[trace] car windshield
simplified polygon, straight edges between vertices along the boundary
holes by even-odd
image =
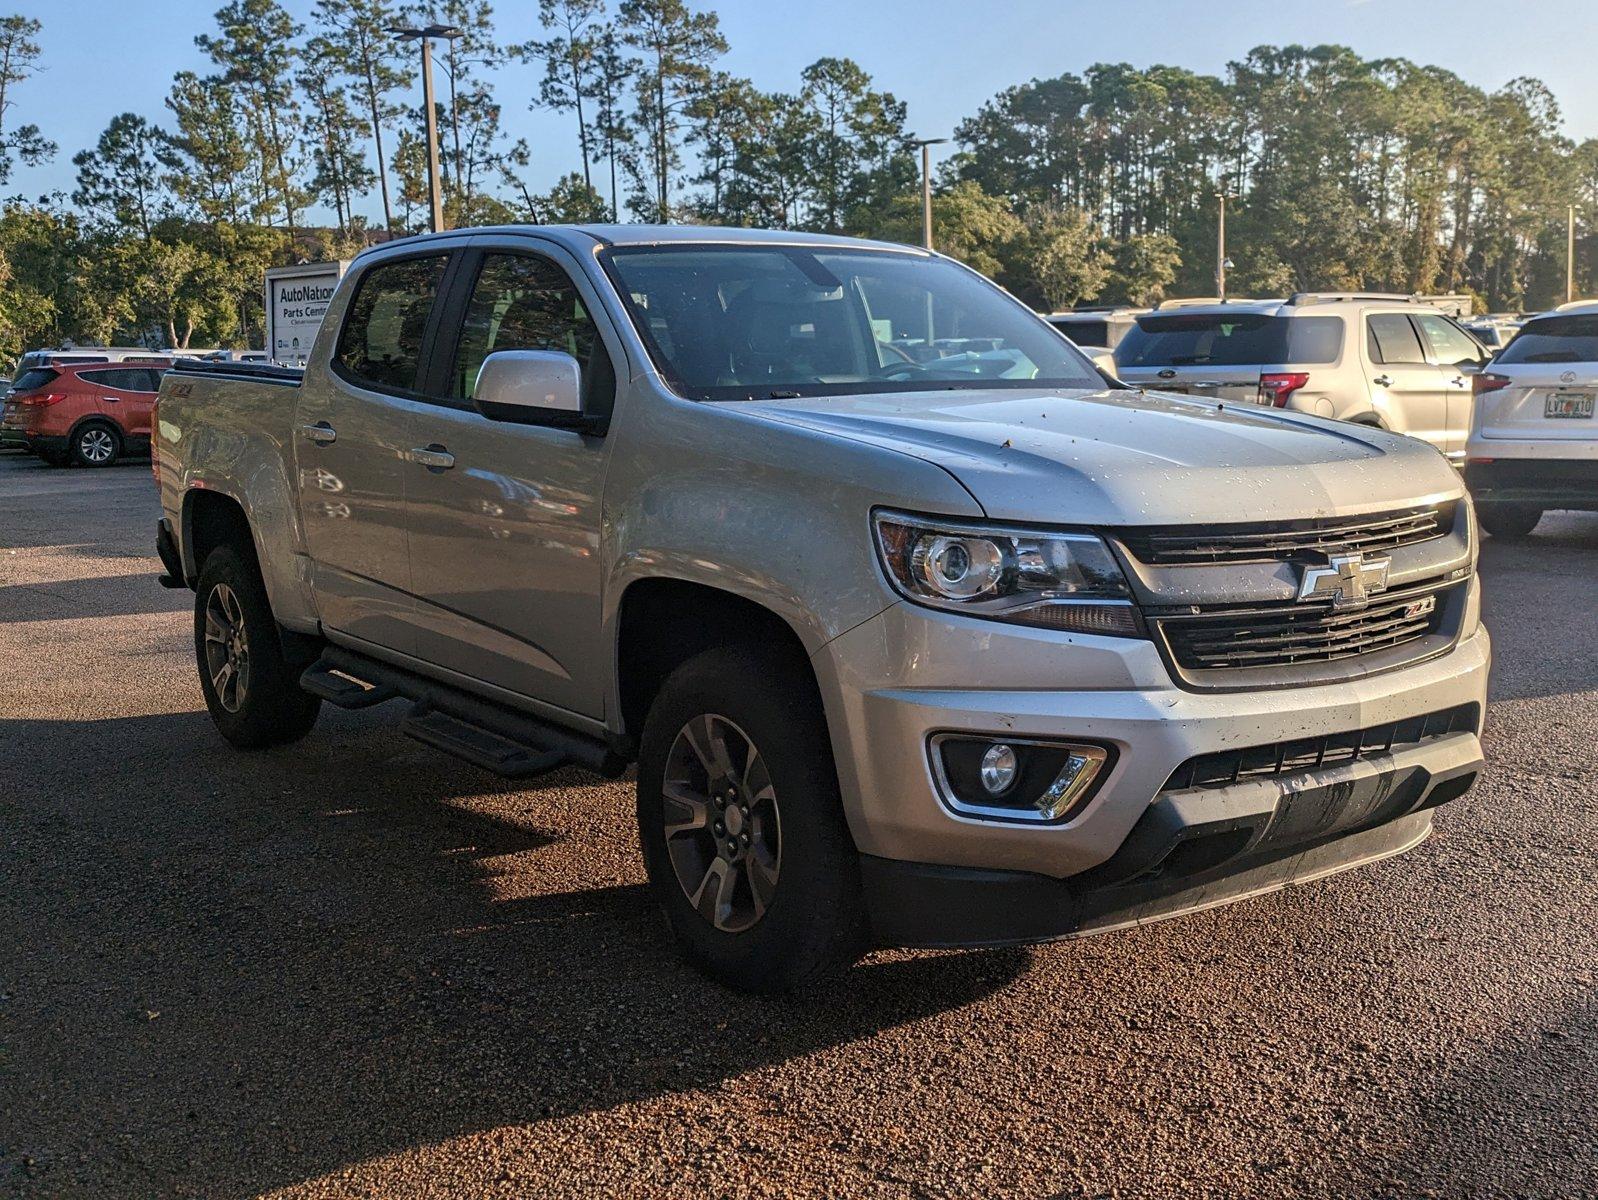
[[[1117,363],[1123,367],[1321,364],[1335,362],[1341,350],[1343,321],[1331,316],[1286,318],[1251,312],[1141,316],[1116,348]]]
[[[961,389],[1057,387],[1100,390],[1106,382],[1068,342],[1028,309],[976,275],[948,261],[892,251],[782,247],[684,245],[611,248],[603,259],[659,369],[679,394],[701,400],[735,400]]]
[[[1501,364],[1524,363],[1598,362],[1598,314],[1548,317],[1529,322],[1498,355],[1495,362]]]

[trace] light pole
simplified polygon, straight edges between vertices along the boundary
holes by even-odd
[[[1215,278],[1218,299],[1224,303],[1226,299],[1226,272],[1231,263],[1226,254],[1226,205],[1228,194],[1223,190],[1215,193],[1219,202]]]
[[[431,39],[440,38],[451,41],[464,35],[464,31],[454,26],[434,24],[419,28],[389,27],[388,32],[403,40],[420,40],[427,143],[430,207],[430,230],[439,233],[443,228],[443,215],[440,174],[437,121],[432,72]]]
[[[948,138],[932,138],[930,139],[912,139],[909,144],[913,147],[919,147],[921,151],[922,179],[923,246],[929,250],[933,249],[932,226],[932,201],[930,179],[930,146],[949,142]]]
[[[1566,304],[1570,303],[1574,298],[1575,219],[1575,206],[1567,206],[1567,241],[1566,272],[1567,276],[1566,293]]]

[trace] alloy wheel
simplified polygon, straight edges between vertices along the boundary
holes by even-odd
[[[79,438],[79,448],[83,457],[91,463],[100,464],[110,461],[115,451],[115,444],[112,436],[106,429],[92,428],[83,432]]]
[[[213,689],[219,702],[229,712],[238,712],[244,703],[248,692],[250,668],[249,650],[243,610],[236,595],[226,584],[218,583],[213,589],[207,601],[204,618],[206,664]]]
[[[667,756],[663,787],[666,848],[680,887],[692,906],[718,930],[735,934],[751,928],[765,915],[775,893],[781,864],[781,836],[777,797],[766,763],[752,739],[730,719],[716,714],[702,714],[687,722],[679,732]]]

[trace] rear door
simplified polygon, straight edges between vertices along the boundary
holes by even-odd
[[[1477,425],[1483,438],[1531,441],[1598,441],[1598,418],[1593,411],[1598,400],[1598,313],[1552,315],[1530,321],[1492,362],[1482,381],[1485,386],[1478,397]]]
[[[460,292],[440,333],[428,404],[417,406],[406,442],[416,458],[407,468],[406,491],[420,658],[437,668],[593,719],[602,719],[609,655],[601,640],[601,508],[607,440],[562,429],[488,420],[471,405],[477,373],[487,355],[498,350],[529,349],[569,352],[578,361],[586,412],[608,414],[616,396],[616,366],[626,359],[592,284],[563,250],[522,236],[479,235],[460,272]]]
[[[1426,345],[1429,359],[1444,377],[1446,412],[1444,450],[1451,456],[1462,456],[1471,425],[1472,407],[1472,375],[1482,367],[1486,355],[1481,345],[1452,321],[1440,313],[1415,313],[1412,319],[1419,328]]]
[[[300,390],[292,423],[300,512],[323,626],[371,646],[411,656],[415,650],[409,550],[405,528],[404,489],[410,470],[409,402],[420,396],[419,381],[437,304],[453,255],[449,249],[384,258],[364,268],[344,312],[336,340],[319,339]]]
[[[1428,441],[1440,450],[1447,450],[1449,401],[1452,388],[1445,373],[1430,360],[1418,328],[1407,311],[1396,310],[1389,312],[1367,312],[1365,319],[1366,358],[1373,406],[1392,430]]]

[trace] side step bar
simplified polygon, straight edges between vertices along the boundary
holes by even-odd
[[[302,688],[342,708],[363,708],[401,697],[414,702],[402,728],[405,733],[429,745],[508,778],[527,778],[550,771],[570,762],[613,779],[624,772],[628,761],[605,741],[563,727],[529,714],[505,708],[453,687],[339,647],[329,646],[301,676]]]

